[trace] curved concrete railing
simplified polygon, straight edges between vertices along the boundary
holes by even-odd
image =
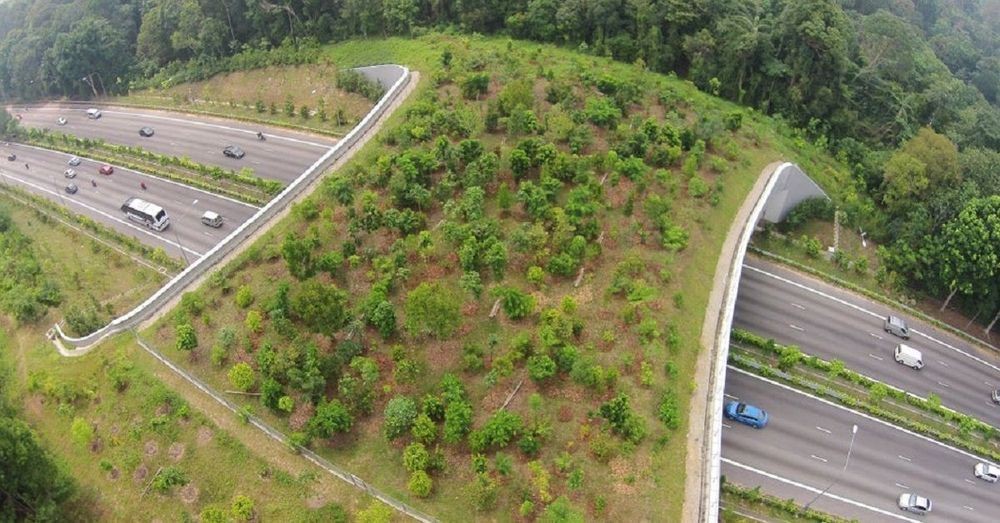
[[[722,304],[715,334],[715,348],[711,363],[711,367],[702,455],[701,486],[701,498],[699,520],[705,523],[715,523],[719,521],[719,509],[721,466],[721,438],[723,401],[730,336],[736,299],[746,253],[753,231],[763,214],[774,189],[783,174],[799,171],[796,165],[789,163],[783,163],[773,169],[744,224],[736,246],[735,253],[730,262]]]
[[[142,322],[175,297],[179,291],[204,274],[227,255],[239,246],[297,197],[318,177],[322,175],[324,168],[337,160],[363,136],[382,116],[410,80],[409,68],[395,65],[381,65],[361,69],[377,68],[380,73],[398,71],[398,77],[369,113],[347,135],[283,190],[280,194],[232,232],[225,239],[171,280],[145,301],[127,313],[114,319],[106,326],[86,336],[75,338],[66,335],[57,322],[53,329],[63,343],[79,348],[83,348],[96,344],[106,337],[132,327]],[[379,80],[386,78],[385,74],[381,74]]]

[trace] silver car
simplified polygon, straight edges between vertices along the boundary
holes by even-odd
[[[81,163],[81,159],[78,157],[74,156],[68,161],[68,165],[73,166],[77,166]]]
[[[918,514],[926,514],[932,512],[932,504],[931,500],[913,493],[903,493],[899,496],[898,505],[900,509]]]
[[[894,315],[888,315],[884,322],[884,330],[887,332],[904,339],[909,339],[910,335],[910,332],[906,323],[902,318]]]

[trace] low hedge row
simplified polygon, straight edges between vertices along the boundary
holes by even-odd
[[[851,520],[812,509],[803,510],[793,499],[783,499],[761,492],[760,487],[750,488],[743,487],[727,482],[723,476],[720,487],[722,492],[757,506],[763,506],[768,508],[802,520],[818,523],[848,523],[855,522],[858,520]]]

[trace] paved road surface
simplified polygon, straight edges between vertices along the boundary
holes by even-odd
[[[236,227],[255,213],[257,208],[243,203],[186,186],[116,167],[114,173],[108,176],[98,174],[99,163],[84,159],[80,165],[72,168],[78,173],[75,179],[66,179],[63,173],[68,167],[67,162],[71,155],[12,143],[0,148],[0,183],[15,185],[65,206],[73,212],[81,214],[154,247],[161,247],[170,255],[183,259],[179,246],[184,248],[187,258],[192,261],[218,243]],[[172,224],[164,231],[156,232],[126,219],[119,208],[129,196],[137,196],[164,207]],[[212,210],[224,216],[226,222],[219,230],[200,224],[200,216],[206,210]],[[75,195],[65,194],[64,189],[68,183],[75,183],[80,189]],[[7,155],[14,151],[17,161],[7,161]],[[141,190],[140,182],[147,184],[147,190]],[[97,182],[96,188],[91,185],[91,179]]]
[[[890,308],[763,261],[752,258],[744,269],[734,315],[734,327],[747,329],[785,344],[796,344],[805,353],[828,359],[840,359],[851,369],[918,395],[937,394],[945,405],[1000,428],[1000,407],[991,402],[990,391],[1000,385],[1000,356],[978,349],[955,337],[938,331],[919,321],[906,317],[913,333],[908,343],[923,352],[925,367],[918,371],[894,362],[892,351],[901,340],[883,331],[882,317],[890,312]],[[786,279],[823,292],[824,296],[782,280]],[[855,307],[833,300],[828,295],[845,301]]]
[[[287,183],[296,178],[335,144],[335,140],[277,128],[270,128],[243,122],[160,111],[112,107],[102,108],[103,117],[95,120],[88,119],[84,105],[63,105],[52,103],[40,106],[32,106],[26,112],[20,105],[9,108],[22,116],[21,124],[28,127],[43,128],[87,138],[99,138],[111,143],[140,147],[153,152],[174,156],[186,156],[199,163],[237,170],[249,166],[258,177],[277,180]],[[228,145],[237,145],[247,153],[241,161],[225,157],[221,150]],[[143,126],[153,127],[154,137],[144,138],[139,136],[138,131]],[[267,139],[261,143],[256,137],[257,130],[263,130]],[[64,126],[59,126],[56,121],[61,116],[68,120]]]
[[[769,425],[760,431],[725,419],[723,429],[723,473],[727,479],[748,486],[762,485],[762,490],[783,498],[795,498],[800,505],[807,503],[842,472],[850,441],[852,424],[859,426],[847,471],[828,492],[870,507],[866,508],[823,496],[812,505],[817,509],[865,521],[896,521],[898,517],[912,517],[916,520],[932,522],[994,522],[1000,520],[1000,484],[990,484],[974,477],[972,470],[978,459],[899,429],[747,375],[730,368],[727,373],[726,400],[737,398],[764,408],[770,415]],[[920,518],[901,511],[896,506],[897,496],[905,490],[929,497],[934,504],[932,514]],[[739,468],[726,460],[734,461],[817,489],[813,491]]]

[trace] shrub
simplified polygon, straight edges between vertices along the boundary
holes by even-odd
[[[403,463],[406,470],[410,472],[423,471],[427,469],[430,462],[430,455],[425,446],[420,442],[409,444],[405,449],[403,455]]]
[[[742,111],[738,110],[733,110],[725,115],[723,119],[724,123],[726,129],[734,132],[740,129],[743,123],[743,119],[744,115]]]
[[[447,337],[454,333],[461,321],[459,300],[453,294],[442,288],[440,284],[424,282],[407,295],[406,304],[406,326],[413,334],[429,334],[439,338]]]
[[[534,309],[534,298],[531,296],[519,290],[509,287],[499,287],[494,290],[493,294],[501,299],[501,303],[504,311],[512,320],[516,320],[521,319],[531,314]]]
[[[376,328],[382,337],[388,339],[394,335],[396,328],[396,318],[394,309],[392,303],[387,300],[383,300],[374,307],[368,319],[369,323]]]
[[[430,495],[433,485],[432,479],[430,477],[424,470],[417,470],[412,473],[407,486],[409,491],[416,496],[420,498],[424,498]]]
[[[260,333],[263,327],[263,319],[260,311],[254,310],[248,311],[244,321],[245,328],[252,333]]]
[[[358,523],[391,523],[394,513],[392,508],[376,499],[372,499],[371,504],[365,509],[357,512],[355,521]]]
[[[506,446],[521,433],[524,426],[520,416],[505,410],[501,410],[492,415],[482,428],[469,434],[470,445],[474,451],[481,452],[490,447],[502,448]]]
[[[294,409],[294,400],[289,396],[285,395],[280,397],[277,404],[279,410],[287,413],[291,413]]]
[[[531,379],[540,382],[544,381],[554,375],[557,369],[556,364],[549,355],[544,354],[532,356],[528,359],[527,366]]]
[[[329,438],[336,432],[348,432],[353,424],[353,418],[345,406],[335,399],[329,402],[322,402],[317,408],[313,417],[308,423],[309,433],[315,437],[325,438]]]
[[[498,493],[498,486],[496,480],[484,473],[480,473],[474,482],[469,486],[469,494],[472,499],[474,505],[477,510],[483,512],[491,510],[496,504]]]
[[[228,378],[230,382],[237,390],[245,392],[250,390],[253,386],[256,380],[254,370],[246,362],[240,362],[233,366],[228,372]]]
[[[178,350],[189,351],[193,350],[198,346],[198,342],[195,329],[190,323],[184,323],[176,326],[176,347]]]
[[[187,485],[188,479],[182,470],[176,467],[169,466],[162,469],[152,482],[152,487],[156,490],[162,493],[168,492],[172,487],[180,485]]]
[[[383,430],[386,437],[391,440],[401,436],[409,430],[417,417],[418,413],[416,402],[411,398],[403,396],[398,396],[391,399],[387,404],[384,410],[384,417]]]
[[[415,419],[411,428],[411,434],[416,441],[426,444],[432,443],[437,438],[437,427],[433,420],[425,413],[421,413]]]
[[[613,430],[621,435],[626,439],[634,443],[641,441],[645,435],[645,427],[642,419],[634,413],[629,403],[629,398],[623,393],[619,393],[619,395],[600,406],[599,411],[600,415],[608,421]]]
[[[231,516],[236,521],[242,522],[251,521],[254,517],[254,503],[252,499],[244,495],[237,495],[234,499],[231,508]]]
[[[94,439],[94,430],[92,424],[85,419],[77,416],[73,421],[70,430],[72,440],[80,447],[85,447]]]
[[[573,506],[569,500],[564,496],[560,496],[541,513],[538,519],[538,523],[583,523],[585,519],[582,511]]]
[[[675,429],[679,427],[680,421],[680,414],[676,395],[671,391],[667,390],[662,396],[658,407],[657,416],[666,427],[670,429]]]
[[[803,356],[802,352],[796,346],[787,346],[781,349],[778,365],[779,368],[784,371],[788,371],[802,360]]]
[[[444,418],[444,440],[449,443],[458,443],[468,432],[471,425],[473,412],[470,404],[465,401],[454,401],[449,403],[445,409]]]

